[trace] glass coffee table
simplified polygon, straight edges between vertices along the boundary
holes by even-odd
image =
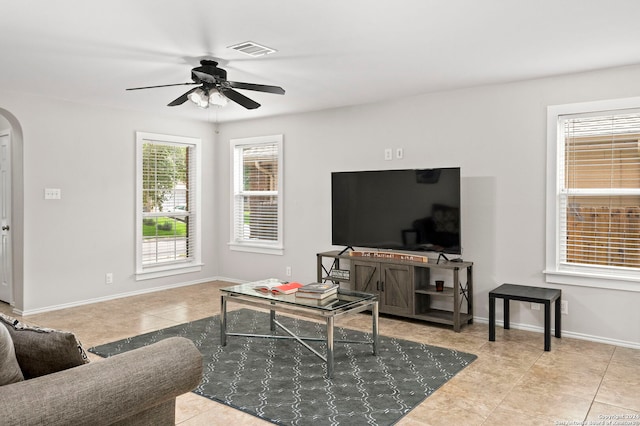
[[[226,346],[227,336],[255,337],[281,339],[294,339],[325,362],[327,367],[327,377],[332,378],[334,367],[334,343],[352,343],[371,344],[373,355],[378,355],[378,301],[377,296],[372,294],[339,289],[336,297],[321,304],[314,300],[299,298],[295,294],[283,295],[277,295],[270,292],[263,292],[256,289],[266,281],[259,281],[221,288],[221,331],[220,340],[221,346]],[[227,305],[231,302],[270,310],[270,328],[271,334],[263,335],[227,332]],[[362,312],[370,309],[372,313],[372,339],[364,341],[340,340],[334,340],[334,318],[344,315]],[[284,312],[314,319],[324,320],[326,324],[326,334],[324,338],[298,336],[281,324],[276,318],[276,312]],[[326,345],[326,355],[322,354],[310,346],[306,341],[324,341]],[[277,329],[281,329],[286,335],[276,334]]]

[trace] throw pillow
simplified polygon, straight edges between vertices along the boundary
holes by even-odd
[[[0,314],[0,322],[6,325],[13,341],[16,357],[25,379],[30,379],[81,365],[90,362],[81,344],[73,333],[45,328],[28,326],[11,317]]]
[[[4,325],[0,325],[0,386],[17,382],[24,380],[23,376],[16,358],[14,346],[8,330]]]

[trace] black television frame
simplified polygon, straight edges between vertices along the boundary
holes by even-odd
[[[442,167],[438,168],[394,169],[331,172],[331,212],[332,246],[358,247],[369,249],[390,250],[462,255],[461,196],[461,178],[460,167]],[[438,217],[439,241],[435,236],[424,229],[434,226],[432,217],[435,213]],[[365,240],[363,234],[368,229],[371,234],[380,233],[380,238],[389,237],[388,241]],[[426,198],[419,203],[415,203],[414,199],[402,199],[417,194]],[[376,201],[381,204],[378,209],[371,207]],[[371,188],[376,182],[381,182],[381,186]],[[420,221],[424,221],[425,227],[419,229]],[[385,205],[384,197],[388,197],[391,201]],[[386,228],[385,221],[394,223]],[[415,174],[415,181],[408,182]],[[338,188],[341,184],[350,188]],[[425,240],[427,234],[432,241]],[[390,187],[382,188],[387,182]],[[393,185],[407,185],[397,188]]]

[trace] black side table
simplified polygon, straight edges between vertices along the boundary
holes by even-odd
[[[550,308],[551,302],[555,302],[555,337],[561,338],[561,290],[557,289],[527,286],[511,284],[504,284],[489,292],[489,341],[495,341],[495,298],[502,298],[504,303],[504,329],[509,329],[509,301],[514,300],[544,304],[545,315],[544,330],[544,351],[550,351],[551,341],[551,315]]]

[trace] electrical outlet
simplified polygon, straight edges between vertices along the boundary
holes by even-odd
[[[291,276],[292,274],[292,270],[290,266],[287,266],[286,269],[286,276]]]
[[[531,303],[530,305],[530,309],[533,310],[538,310],[539,312],[540,308],[540,304],[538,303]]]
[[[391,148],[388,148],[384,150],[384,159],[388,161],[393,159],[393,153]]]
[[[105,276],[105,284],[112,284],[113,282],[113,273],[106,273]]]
[[[569,315],[568,314],[568,301],[564,300],[562,300],[561,303],[561,314]]]
[[[61,199],[61,189],[57,188],[45,188],[44,191],[44,199],[46,200]]]

